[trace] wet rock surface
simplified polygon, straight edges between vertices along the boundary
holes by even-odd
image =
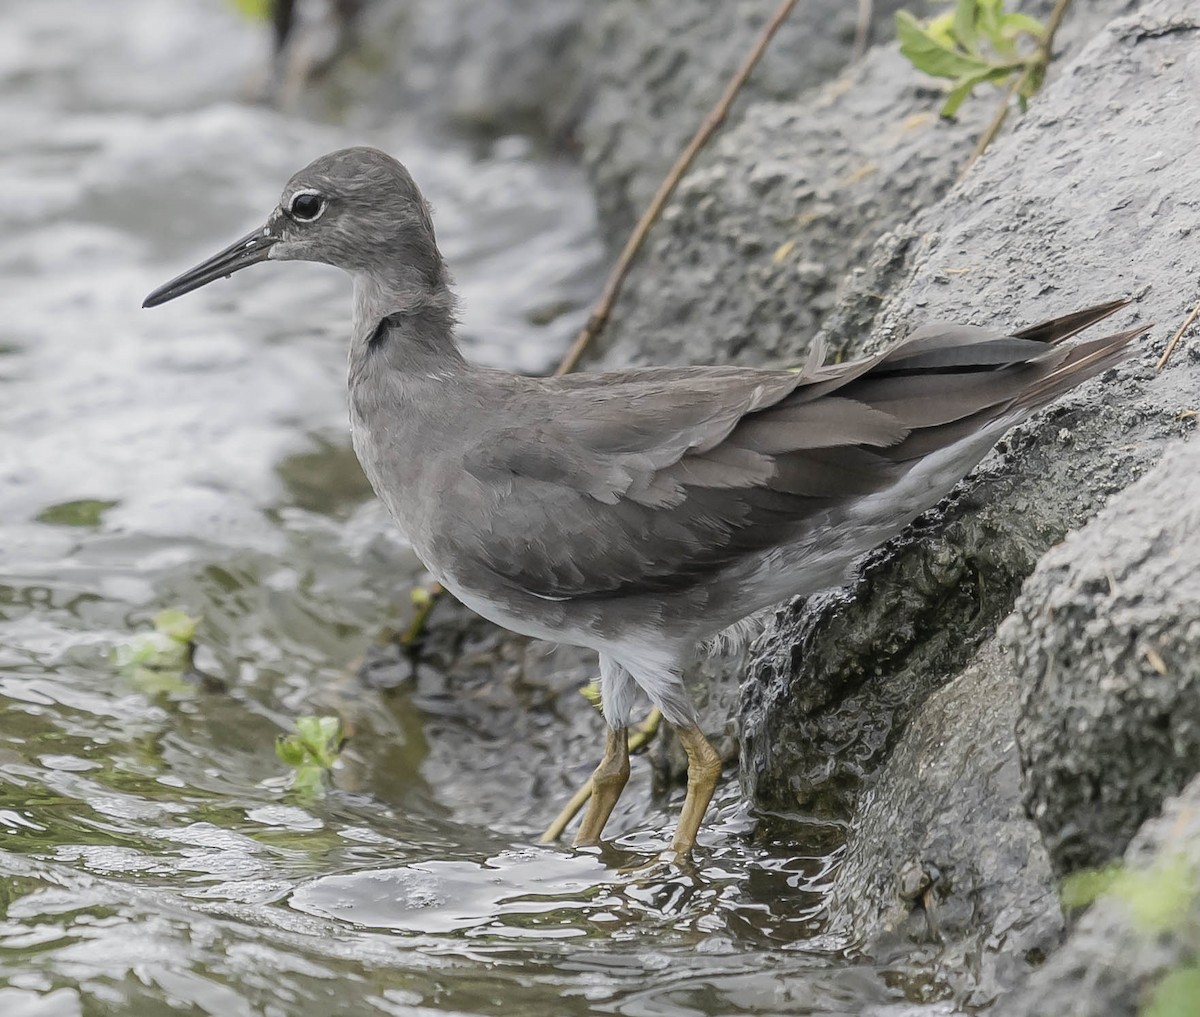
[[[1021,976],[1054,939],[1057,920],[1051,871],[1032,825],[1020,819],[1015,746],[1001,734],[1018,715],[1012,656],[993,674],[994,645],[940,693],[929,694],[957,674],[1011,608],[1022,583],[1045,551],[1154,465],[1172,440],[1192,433],[1200,357],[1178,353],[1162,374],[1152,369],[1168,330],[1161,329],[1122,367],[1069,396],[1010,434],[949,499],[868,561],[850,588],[781,608],[756,646],[742,691],[742,780],[765,807],[854,816],[832,914],[880,955],[928,965],[956,999],[991,999]],[[1015,325],[1124,291],[1137,299],[1137,318],[1178,323],[1188,311],[1200,265],[1187,242],[1199,211],[1186,151],[1168,136],[1195,130],[1195,113],[1180,99],[1199,78],[1196,25],[1180,3],[1158,3],[1100,33],[1052,83],[1013,133],[994,147],[961,187],[881,241],[830,322],[866,322],[880,305],[874,343],[933,317]],[[1180,761],[1158,792],[1158,802],[1198,760],[1184,732],[1165,736],[1149,705],[1123,729],[1123,749],[1094,747],[1094,775],[1145,739],[1163,774],[1172,751]],[[903,854],[937,874],[929,891],[948,919],[937,949],[917,941],[923,918],[898,896],[896,881]],[[1055,674],[1068,704],[1105,668],[1103,653],[1077,675],[1063,652],[1055,655]],[[1063,823],[1067,786],[1053,788],[1053,768],[1029,779],[1038,802],[1053,794]],[[1023,750],[1045,761],[1073,735],[1059,730],[1048,744]],[[872,292],[871,278],[896,279],[890,303]],[[977,787],[959,788],[937,766],[954,767]],[[1175,656],[1198,638],[1176,625]],[[1129,650],[1130,676],[1155,670]],[[944,730],[946,758],[932,763],[937,730]],[[1167,625],[1190,596],[1164,607]],[[1101,591],[1074,599],[1085,610]],[[1133,823],[1156,804],[1147,795]],[[1048,711],[1034,740],[1057,719]],[[898,820],[908,802],[911,826]],[[1145,571],[1173,568],[1166,559]]]
[[[1046,555],[1026,584],[1005,633],[1026,684],[1017,731],[1026,779],[1026,802],[1060,875],[1103,863],[1121,854],[1136,830],[1200,769],[1200,480],[1200,446],[1192,442],[1173,451],[1148,476],[1115,499],[1094,521]]]
[[[1041,963],[1059,941],[1064,922],[1045,850],[1022,805],[1020,768],[1012,732],[1017,712],[1019,681],[1011,655],[990,639],[962,674],[928,697],[881,768],[856,811],[848,835],[847,849],[829,907],[835,924],[884,962],[897,961],[950,990],[956,1001],[982,1007]]]
[[[1175,118],[1175,130],[1185,136],[1194,117],[1178,99],[1195,77],[1194,29],[1159,30],[1175,7],[1163,3],[1101,35],[1044,95],[1013,135],[1003,140],[960,188],[917,220],[922,242],[903,290],[886,308],[885,325],[949,317],[989,324],[1023,324],[1048,312],[1095,302],[1122,290],[1140,298],[1136,308],[1113,320],[1116,329],[1133,318],[1173,321],[1183,318],[1200,264],[1181,239],[1191,232],[1198,205],[1188,190],[1192,174],[1183,147],[1157,128],[1158,117]],[[1148,339],[1126,364],[1064,399],[1009,435],[949,500],[919,523],[942,533],[917,542],[908,575],[904,571],[912,533],[866,566],[871,582],[781,611],[761,641],[746,684],[746,745],[773,745],[770,762],[748,749],[742,764],[753,789],[767,802],[795,801],[791,773],[806,773],[804,744],[820,739],[819,732],[758,731],[784,712],[757,708],[767,699],[804,704],[804,695],[822,700],[822,688],[847,665],[823,666],[821,650],[793,654],[789,649],[807,634],[834,653],[849,640],[863,647],[856,674],[881,688],[897,670],[887,640],[855,635],[863,624],[923,651],[921,611],[947,622],[932,633],[965,661],[972,638],[980,639],[1009,608],[1021,581],[1046,549],[1097,511],[1106,497],[1128,485],[1160,456],[1167,440],[1190,433],[1193,418],[1179,416],[1194,403],[1200,366],[1193,357],[1177,356],[1162,374],[1152,370],[1163,340]],[[1153,121],[1155,172],[1143,172],[1147,138],[1138,136]],[[938,599],[973,597],[976,601],[947,616]],[[1090,193],[1113,194],[1113,207],[1096,207]],[[913,578],[922,571],[933,576],[925,591]],[[982,577],[975,595],[962,577]],[[889,662],[876,680],[876,657]],[[942,563],[957,556],[963,564],[945,569]],[[868,610],[847,605],[872,600]],[[824,712],[837,713],[836,699]]]
[[[1077,922],[1065,942],[1022,988],[991,1011],[999,1017],[1040,1017],[1049,1013],[1066,1017],[1127,1017],[1154,1012],[1185,1014],[1195,1012],[1200,974],[1197,961],[1200,952],[1200,780],[1196,778],[1166,803],[1161,815],[1145,823],[1122,856],[1124,871],[1139,876],[1125,891],[1105,893]],[[1167,995],[1175,1001],[1170,1008],[1160,1002]],[[1161,1009],[1151,1009],[1158,999]],[[1157,906],[1150,897],[1158,894]]]

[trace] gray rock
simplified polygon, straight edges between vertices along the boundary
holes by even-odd
[[[1011,607],[1023,580],[1047,548],[1094,515],[1105,500],[1151,468],[1171,439],[1193,431],[1193,418],[1179,418],[1200,392],[1200,356],[1179,354],[1160,375],[1152,367],[1171,328],[1161,328],[1130,363],[1075,393],[1010,434],[953,496],[868,560],[852,587],[780,609],[754,650],[743,692],[743,784],[762,806],[851,821],[845,864],[830,905],[834,927],[884,960],[921,973],[958,1002],[982,1003],[1002,995],[1054,941],[1058,919],[1049,864],[1018,809],[1014,748],[1005,734],[1017,714],[1016,684],[993,644],[941,693]],[[1186,243],[1199,207],[1183,138],[1194,130],[1195,114],[1182,99],[1200,78],[1196,34],[1180,0],[1162,0],[1104,32],[1067,67],[1021,122],[945,200],[882,240],[833,321],[870,320],[867,279],[901,277],[872,340],[881,343],[921,319],[944,317],[1018,324],[1122,290],[1139,297],[1138,317],[1177,323],[1194,300],[1200,253]],[[928,942],[918,903],[926,877],[943,942]],[[915,876],[910,893],[901,898],[897,881]],[[1064,732],[1044,750],[1050,756],[1067,741]],[[1184,550],[1192,569],[1200,573],[1200,555]],[[908,278],[896,262],[909,259]]]
[[[336,106],[352,95],[357,106],[393,120],[397,113],[414,113],[426,121],[486,134],[528,133],[540,136],[562,133],[573,122],[581,97],[576,45],[589,4],[586,0],[412,0],[375,0],[364,9],[359,30],[359,60],[341,63],[331,76],[331,85],[321,90],[324,103]]]
[[[968,660],[973,650],[1010,608],[1020,584],[1046,549],[1096,513],[1105,498],[1129,484],[1158,459],[1168,439],[1190,432],[1195,421],[1179,418],[1200,388],[1200,360],[1178,354],[1168,369],[1156,375],[1152,366],[1164,340],[1160,330],[1128,364],[1071,395],[1010,435],[948,502],[927,515],[921,526],[875,557],[852,589],[784,608],[759,643],[744,687],[742,775],[748,789],[767,808],[844,808],[863,779],[877,766],[918,704]],[[883,317],[897,334],[920,320],[946,317],[1014,325],[1124,292],[1139,296],[1138,318],[1175,323],[1187,312],[1200,271],[1200,251],[1186,241],[1200,207],[1187,140],[1195,130],[1195,110],[1186,100],[1200,76],[1196,31],[1188,26],[1184,0],[1161,0],[1100,34],[1042,95],[1015,131],[989,152],[965,183],[914,223],[921,240],[910,277]]]
[[[1196,961],[1200,953],[1200,778],[1192,780],[1178,797],[1168,802],[1161,816],[1144,824],[1125,854],[1126,871],[1151,874],[1139,887],[1102,897],[1078,922],[1067,941],[1023,987],[994,1010],[996,1017],[1125,1017],[1153,1013],[1195,1014],[1200,971]],[[1153,999],[1173,981],[1181,995],[1173,1009],[1150,1010]],[[1159,918],[1138,917],[1136,905],[1140,902],[1145,909],[1150,892],[1160,896]],[[1161,908],[1163,896],[1177,907]]]
[[[949,988],[958,1002],[982,1007],[1041,962],[1060,939],[1063,920],[1046,853],[1021,804],[1020,771],[1012,733],[1019,685],[1011,658],[990,640],[965,672],[931,696],[910,723],[855,815],[829,908],[844,935],[869,951],[880,964],[901,957],[903,968]]]
[[[787,101],[756,101],[718,135],[687,174],[653,230],[593,353],[608,367],[636,363],[799,363],[847,285],[847,275],[864,266],[879,238],[896,229],[907,235],[873,273],[872,288],[858,291],[872,312],[905,272],[915,249],[908,223],[948,192],[996,107],[996,92],[987,87],[963,106],[955,122],[938,118],[941,89],[890,46],[876,48],[835,82],[812,92],[764,91],[789,96]],[[622,142],[604,146],[600,155],[588,154],[588,118],[584,119],[585,156],[596,180],[603,223],[624,225],[627,213],[613,210],[614,194],[630,194],[639,211],[682,144],[653,114],[621,124]],[[1112,15],[1129,7],[1129,0],[1097,0],[1081,7],[1059,41],[1063,52],[1074,51]],[[843,319],[828,337],[831,353],[851,353],[869,322],[861,313]],[[771,54],[804,64],[799,41],[782,38]],[[644,147],[669,145],[663,156],[626,157],[621,146],[640,143]],[[599,88],[596,103],[618,91]],[[668,86],[656,80],[654,98]],[[688,95],[705,94],[703,88],[691,87]],[[820,44],[815,34],[804,45]]]
[[[584,160],[593,180],[605,233],[614,249],[619,248],[676,157],[710,111],[778,5],[776,0],[610,0],[591,5],[577,53],[584,97],[577,130]],[[734,107],[729,123],[736,123],[743,111],[764,100],[791,99],[843,72],[851,62],[859,5],[845,0],[804,0],[783,23]],[[906,5],[900,0],[877,0],[871,7],[870,40],[891,39],[894,10]],[[761,150],[772,159],[788,157],[771,145]]]
[[[605,236],[617,251],[679,153],[707,116],[778,4],[778,0],[611,0],[591,5],[581,33],[576,63],[581,75],[577,133],[596,192]],[[742,147],[730,162],[740,169],[759,157],[808,185],[836,190],[867,161],[844,167],[860,145],[878,151],[870,135],[903,133],[908,113],[936,111],[940,88],[902,61],[904,72],[889,83],[896,102],[891,119],[877,119],[851,103],[832,117],[843,119],[845,155],[827,138],[817,137],[812,150],[786,136],[815,122],[819,133],[831,116],[805,116],[844,92],[865,88],[859,69],[851,65],[860,5],[848,0],[807,0],[792,10],[737,99],[720,136],[739,130],[743,113],[772,100],[796,105],[800,120],[771,129],[770,119],[741,133]],[[1137,0],[1087,0],[1075,4],[1056,41],[1059,53],[1070,53],[1115,15],[1135,8]],[[891,49],[895,10],[920,7],[900,0],[877,0],[869,6],[868,42],[882,45],[863,62],[899,60]],[[969,123],[991,115],[995,97],[976,99],[961,115]],[[852,206],[881,186],[876,182],[854,187],[846,198]],[[852,217],[847,241],[863,230],[875,237],[870,218]],[[1054,0],[1034,0],[1018,5],[1044,19]],[[786,159],[793,147],[801,150],[801,173],[788,173]],[[800,226],[813,210],[803,206],[796,210]],[[865,90],[874,90],[879,75],[868,73]],[[824,97],[813,90],[837,79]],[[836,247],[837,232],[816,227],[828,233]],[[793,233],[767,248],[768,254]],[[875,98],[887,101],[886,87]],[[956,166],[953,150],[944,154]],[[721,191],[712,191],[720,208]],[[834,193],[834,207],[844,204]]]
[[[1200,444],[1192,443],[1173,451],[1155,470],[1112,502],[1093,522],[1046,555],[1028,581],[1003,634],[1014,653],[1026,686],[1017,732],[1026,779],[1026,803],[1043,835],[1058,874],[1100,864],[1120,855],[1139,826],[1200,770]]]
[[[936,117],[937,96],[897,51],[878,48],[841,82],[804,101],[756,103],[736,125],[722,133],[682,182],[627,280],[619,303],[597,346],[606,367],[633,363],[800,362],[825,316],[834,307],[840,282],[851,268],[864,262],[879,238],[946,193],[991,112],[985,103],[971,103],[957,122]]]

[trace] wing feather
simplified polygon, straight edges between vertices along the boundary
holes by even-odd
[[[505,419],[511,423],[464,453],[461,473],[445,488],[456,520],[455,553],[491,577],[546,599],[601,598],[633,593],[681,591],[756,554],[794,542],[857,501],[896,486],[916,463],[1001,421],[1011,422],[1119,359],[1138,329],[1068,349],[1058,342],[1123,306],[1118,302],[1055,319],[1008,336],[975,327],[936,325],[919,331],[894,350],[858,361],[794,372],[717,368],[672,368],[548,379],[510,379]]]

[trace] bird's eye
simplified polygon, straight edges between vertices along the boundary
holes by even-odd
[[[291,201],[289,208],[291,215],[299,221],[311,221],[316,219],[324,209],[324,200],[321,196],[311,192],[300,192],[295,195]]]

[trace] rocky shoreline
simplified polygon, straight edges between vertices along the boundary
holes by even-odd
[[[1162,372],[1154,365],[1166,342],[1200,295],[1200,174],[1193,151],[1200,124],[1200,14],[1188,0],[1078,0],[1064,22],[1047,86],[961,183],[955,178],[997,99],[985,88],[950,122],[937,118],[938,94],[886,41],[897,3],[874,4],[873,48],[852,65],[856,6],[827,0],[798,8],[729,121],[684,180],[640,257],[589,368],[645,363],[797,363],[817,335],[847,356],[938,317],[1010,328],[1125,294],[1135,302],[1112,323],[1158,322],[1132,359],[1020,427],[941,505],[868,561],[851,588],[779,607],[743,663],[710,680],[706,715],[715,731],[736,716],[743,791],[760,808],[845,822],[846,851],[829,903],[830,927],[856,948],[919,973],[957,1008],[993,1005],[1000,1014],[1136,1014],[1164,973],[1197,959],[1200,893],[1190,900],[1190,929],[1151,940],[1109,899],[1068,920],[1058,897],[1061,877],[1126,857],[1132,865],[1173,853],[1200,879],[1200,584],[1200,453],[1189,439],[1200,409],[1200,343],[1194,328]],[[393,0],[370,15],[402,41],[367,106],[409,97],[442,122],[488,132],[531,131],[566,147],[589,168],[608,245],[616,245],[775,4],[556,0],[504,0],[473,20],[460,0]],[[573,724],[570,744],[585,744],[587,725]]]

